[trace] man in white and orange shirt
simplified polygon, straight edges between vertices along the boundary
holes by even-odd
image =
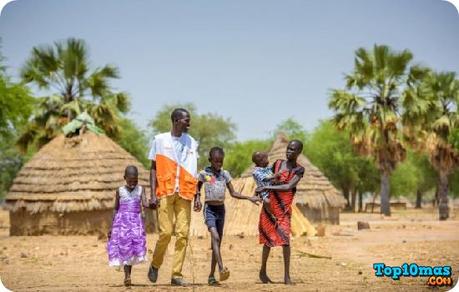
[[[178,108],[171,113],[172,127],[170,132],[163,133],[155,136],[149,153],[151,164],[150,176],[151,196],[150,205],[158,210],[159,232],[159,238],[157,242],[147,277],[153,282],[157,282],[158,272],[163,260],[173,232],[176,236],[175,251],[172,270],[171,285],[184,286],[189,284],[184,280],[181,272],[185,257],[191,218],[191,202],[196,195],[197,175],[198,143],[187,133],[190,126],[190,114],[186,109]],[[200,212],[201,206],[200,200],[195,200],[195,210]]]

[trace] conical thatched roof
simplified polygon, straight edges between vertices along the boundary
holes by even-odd
[[[46,210],[58,212],[64,212],[90,210],[97,210],[113,208],[114,190],[125,183],[123,177],[126,165],[136,165],[139,170],[139,185],[148,186],[148,173],[136,159],[105,135],[98,135],[89,131],[77,136],[68,139],[63,135],[58,136],[42,148],[18,173],[6,198],[6,205],[12,212],[24,206],[31,213],[41,212]]]
[[[318,168],[316,168],[302,153],[298,158],[297,162],[305,168],[304,176],[297,185],[297,192],[295,196],[295,200],[297,204],[306,205],[313,209],[319,209],[329,207],[344,207],[346,202],[344,198],[340,193],[321,172]],[[276,138],[269,153],[269,159],[270,163],[274,163],[277,159],[286,159],[286,151],[288,140],[284,134],[280,133]],[[242,178],[251,176],[253,166],[242,174]]]

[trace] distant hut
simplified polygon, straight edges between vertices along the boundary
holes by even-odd
[[[127,165],[136,165],[139,170],[139,184],[148,186],[148,173],[136,159],[105,135],[87,131],[73,137],[67,138],[63,135],[58,136],[38,151],[30,161],[19,171],[6,197],[6,205],[10,212],[10,235],[69,234],[96,234],[105,233],[111,225],[115,189],[125,183],[123,178],[124,170]]]
[[[295,197],[296,205],[305,217],[314,223],[322,222],[334,224],[339,224],[339,214],[340,208],[344,207],[346,202],[343,196],[317,168],[302,154],[298,158],[297,162],[305,168],[304,176],[297,185],[297,191]],[[288,143],[287,137],[281,133],[276,138],[269,153],[269,159],[270,163],[274,163],[278,159],[286,159],[286,150]],[[250,182],[252,167],[240,176]]]

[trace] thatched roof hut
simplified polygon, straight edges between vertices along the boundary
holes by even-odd
[[[148,186],[148,173],[136,159],[105,135],[99,135],[88,131],[83,134],[70,138],[60,135],[43,147],[18,173],[6,198],[6,205],[10,212],[10,235],[62,234],[87,234],[105,232],[111,224],[115,189],[125,183],[123,178],[124,170],[127,165],[136,165],[139,170],[139,184]]]
[[[344,207],[346,201],[342,195],[321,172],[318,168],[313,165],[302,153],[298,158],[297,162],[305,168],[304,176],[297,185],[297,192],[295,197],[295,201],[297,206],[306,218],[313,222],[326,222],[334,224],[339,224],[339,209]],[[288,140],[285,135],[281,133],[276,138],[269,153],[269,161],[272,163],[279,159],[285,159]],[[251,178],[252,166],[247,171],[243,173],[242,178]]]

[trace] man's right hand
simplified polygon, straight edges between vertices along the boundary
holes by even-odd
[[[150,200],[149,204],[150,208],[155,209],[157,209],[159,206],[159,201],[155,195],[151,197]]]

